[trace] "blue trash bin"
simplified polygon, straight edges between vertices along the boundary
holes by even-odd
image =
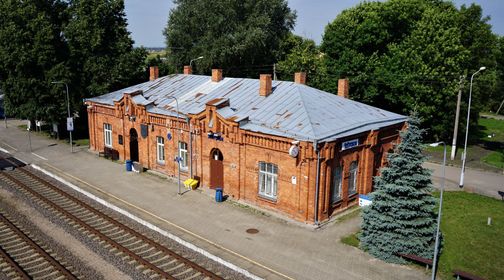
[[[216,191],[215,194],[215,198],[216,202],[222,202],[223,200],[223,189],[221,188],[216,188],[215,191]]]
[[[132,165],[133,161],[131,160],[126,160],[126,171],[132,171]]]

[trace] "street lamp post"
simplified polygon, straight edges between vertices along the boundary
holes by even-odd
[[[178,165],[178,195],[182,194],[181,193],[181,186],[180,181],[181,183],[180,174],[180,168],[181,170],[180,163],[180,127],[178,127],[177,130],[177,154],[175,158],[176,158]],[[177,119],[177,123],[179,123],[179,111],[178,100],[176,97],[172,96],[168,96],[168,98],[170,98],[174,99],[176,103]]]
[[[467,153],[466,148],[467,150],[468,132],[469,128],[470,112],[472,96],[472,92],[473,80],[474,76],[480,72],[480,71],[484,71],[487,67],[480,67],[480,69],[474,73],[472,74],[470,82],[470,88],[468,106],[467,119],[466,123],[465,140],[462,165],[460,180],[459,187],[463,189],[464,181],[464,176]]]
[[[205,57],[201,56],[200,57],[193,59],[190,60],[190,66],[192,70],[192,64],[193,62],[204,58]]]
[[[432,280],[435,280],[436,276],[437,264],[438,259],[439,239],[440,226],[441,220],[442,210],[443,196],[446,176],[445,175],[446,157],[447,153],[446,144],[445,142],[436,142],[438,143],[434,143],[430,144],[430,146],[435,147],[441,145],[439,144],[443,144],[444,147],[443,160],[442,176],[443,176],[441,184],[440,196],[440,200],[437,221],[436,235],[435,242],[434,255],[432,271]]]
[[[68,117],[67,122],[71,117],[70,111],[69,98],[69,94],[68,87],[67,83],[60,81],[55,81],[50,83],[55,84],[64,84],[66,87],[66,91],[67,107],[67,111]],[[72,130],[69,130],[70,141],[71,151],[73,153],[72,133]]]

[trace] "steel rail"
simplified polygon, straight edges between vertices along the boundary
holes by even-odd
[[[11,256],[0,247],[0,257],[9,264],[9,268],[10,266],[14,271],[21,279],[30,280],[32,279],[27,273],[15,260],[11,258]]]
[[[24,242],[29,245],[32,249],[36,251],[36,253],[42,256],[47,262],[68,279],[78,279],[73,274],[50,255],[21,230],[9,220],[2,214],[0,212],[0,222],[4,224],[13,232]]]
[[[223,278],[210,271],[160,244],[143,235],[94,208],[62,190],[36,175],[23,168],[17,168],[20,172],[37,181],[54,192],[73,202],[79,206],[117,227],[121,229],[143,242],[146,243],[155,249],[170,256],[189,267],[212,279],[223,279]],[[25,184],[9,175],[4,174],[13,179],[13,182],[21,186],[36,197],[49,204],[59,211],[70,217],[82,226],[98,236],[101,237],[113,246],[129,255],[149,269],[169,279],[175,279],[156,266],[117,242],[108,237],[69,212],[41,195],[27,186]]]

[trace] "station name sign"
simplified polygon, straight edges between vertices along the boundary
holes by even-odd
[[[342,143],[341,149],[342,151],[345,150],[353,148],[359,145],[359,139],[354,139],[352,140],[346,141]]]

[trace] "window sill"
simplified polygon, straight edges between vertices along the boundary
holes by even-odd
[[[336,201],[331,203],[331,206],[334,207],[338,206],[339,205],[343,202],[342,198],[340,198],[340,199]]]
[[[165,166],[165,161],[157,161],[157,163],[156,161],[157,165]]]
[[[350,200],[354,199],[358,197],[358,193],[354,193],[349,195],[348,196],[348,200]]]
[[[273,198],[269,197],[259,194],[257,196],[259,200],[264,201],[275,204],[277,203],[277,198]]]

